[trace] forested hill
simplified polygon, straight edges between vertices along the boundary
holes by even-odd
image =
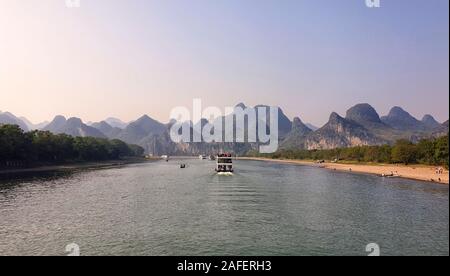
[[[66,134],[53,134],[47,131],[36,131],[24,132],[18,125],[0,125],[0,168],[5,167],[12,162],[17,162],[28,165],[39,164],[56,164],[68,162],[98,161],[111,160],[116,160],[127,157],[143,156],[144,150],[141,146],[127,144],[119,140],[111,140],[99,138],[87,137],[73,137]]]

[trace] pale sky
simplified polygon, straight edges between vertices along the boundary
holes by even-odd
[[[449,118],[449,0],[381,0],[382,8],[368,9],[364,0],[88,0],[81,0],[81,8],[70,9],[65,6],[65,0],[0,0],[0,110],[26,117],[35,123],[51,119],[56,115],[75,116],[87,121],[99,121],[112,116],[128,122],[146,114],[163,122],[168,122],[170,110],[177,105],[191,107],[193,98],[202,98],[204,105],[223,107],[243,102],[249,105],[265,104],[280,106],[290,118],[298,116],[304,121],[320,126],[324,124],[333,110],[344,116],[346,109],[357,103],[366,102],[371,104],[384,116],[393,105],[400,105],[420,119],[425,113],[431,113],[441,122]]]

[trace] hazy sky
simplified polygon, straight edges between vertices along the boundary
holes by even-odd
[[[175,106],[192,106],[192,98],[202,98],[204,105],[230,106],[243,102],[249,105],[264,104],[277,105],[283,108],[289,117],[300,116],[304,121],[322,125],[333,110],[345,116],[345,110],[356,103],[369,102],[383,115],[394,105],[400,105],[418,117],[430,112],[440,121],[448,120],[449,113],[449,0],[381,0],[382,8],[368,9],[364,0],[128,0],[81,0],[81,8],[67,9],[64,0],[0,0],[0,110],[27,117],[34,122],[52,119],[54,115],[77,116],[86,121],[97,121],[113,116],[128,121],[145,114],[167,123],[170,110]]]

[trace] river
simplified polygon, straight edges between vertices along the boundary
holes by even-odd
[[[76,243],[82,255],[303,255],[367,255],[366,244],[375,243],[379,246],[381,255],[449,255],[449,186],[402,179],[386,179],[371,175],[337,172],[313,167],[245,160],[235,161],[235,176],[218,176],[213,173],[214,162],[194,159],[184,160],[175,159],[168,162],[154,162],[100,170],[85,170],[66,173],[41,173],[0,181],[0,255],[66,255],[66,245]],[[180,169],[179,163],[187,163],[187,169]]]

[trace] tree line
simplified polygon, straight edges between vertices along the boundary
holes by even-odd
[[[254,152],[250,153],[250,156],[271,158],[276,159],[320,160],[348,161],[374,163],[401,163],[406,165],[413,164],[435,165],[449,167],[449,135],[438,138],[424,139],[417,143],[413,143],[407,140],[399,140],[393,145],[368,146],[364,146],[323,150],[281,150],[272,154],[261,154]]]
[[[126,157],[143,156],[144,150],[141,146],[127,144],[119,140],[112,140],[89,137],[74,137],[64,134],[56,134],[46,131],[36,131],[25,132],[16,125],[0,125],[0,166],[6,166],[7,162],[19,162],[23,164],[48,163],[57,163],[72,162],[93,161],[116,160]]]

